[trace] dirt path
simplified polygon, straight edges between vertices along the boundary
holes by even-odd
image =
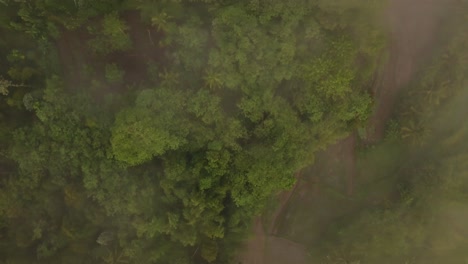
[[[297,181],[295,185],[291,190],[282,192],[278,197],[279,203],[279,205],[272,217],[272,221],[269,227],[268,228],[268,234],[271,235],[277,235],[278,229],[282,218],[280,216],[284,214],[284,213],[287,208],[292,196],[296,191],[297,190],[299,185],[300,185],[300,179],[302,175],[302,171],[298,171],[295,176],[296,180]]]
[[[371,144],[379,141],[383,138],[385,130],[385,124],[391,116],[397,99],[402,89],[406,88],[420,65],[424,62],[425,56],[433,45],[441,18],[450,0],[390,0],[387,8],[386,17],[390,35],[389,58],[383,70],[378,78],[378,81],[375,87],[376,103],[376,108],[373,115],[370,120],[368,132],[368,139]]]
[[[246,248],[243,252],[239,258],[238,263],[243,264],[254,264],[271,263],[271,261],[265,262],[265,257],[268,257],[269,254],[266,253],[266,245],[267,241],[271,240],[278,241],[274,239],[278,229],[279,224],[278,220],[282,219],[281,215],[282,215],[287,207],[289,201],[291,197],[297,188],[298,184],[296,184],[292,190],[282,192],[278,197],[279,205],[272,217],[273,218],[271,224],[267,227],[268,231],[268,235],[265,231],[265,229],[262,223],[262,217],[260,216],[255,219],[254,224],[253,232],[254,234],[252,238],[248,240],[246,244]],[[301,172],[297,172],[295,176],[299,182]],[[279,245],[277,243],[268,243],[275,246]]]
[[[263,226],[261,217],[257,217],[254,222],[253,229],[253,236],[247,241],[245,245],[245,249],[239,256],[235,263],[242,264],[261,264],[265,263],[265,253],[266,237]]]
[[[420,64],[424,62],[424,57],[433,45],[440,20],[449,0],[389,0],[385,18],[388,26],[390,37],[389,58],[383,70],[380,74],[374,90],[377,104],[374,113],[369,122],[368,139],[369,143],[376,143],[383,138],[385,130],[385,124],[391,116],[397,99],[402,89],[406,87],[417,71]],[[353,132],[351,136],[330,147],[329,153],[339,153],[339,157],[331,157],[340,161],[344,167],[347,175],[347,182],[344,188],[349,196],[353,194],[354,177],[356,173],[355,159],[356,136]],[[265,252],[265,244],[267,240],[260,219],[257,219],[255,225],[255,237],[248,242],[244,256],[250,256],[243,263],[263,264],[266,259],[271,259],[270,252]],[[282,213],[287,202],[283,202],[272,222],[287,221]],[[302,253],[292,250],[288,260],[294,259]],[[276,230],[275,223],[272,227],[272,231]],[[289,199],[290,195],[286,195],[286,201]],[[292,263],[287,261],[283,263]]]

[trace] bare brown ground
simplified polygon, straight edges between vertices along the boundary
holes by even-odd
[[[295,174],[297,181],[294,187],[290,190],[281,192],[277,197],[279,204],[272,216],[272,221],[267,228],[264,228],[262,216],[256,217],[253,224],[253,236],[245,242],[244,248],[239,255],[235,263],[238,264],[242,264],[285,263],[294,263],[299,264],[307,262],[277,262],[282,259],[286,261],[291,252],[299,251],[300,252],[305,252],[304,247],[298,244],[283,238],[277,237],[277,232],[286,209],[291,198],[301,184],[299,182],[302,175],[301,170]],[[305,259],[305,254],[294,254],[299,259]],[[265,233],[265,229],[269,230]],[[283,259],[286,255],[287,259]]]
[[[279,220],[281,220],[280,215],[283,215],[287,207],[291,197],[293,195],[300,184],[299,182],[302,175],[302,171],[298,171],[295,176],[297,181],[295,185],[291,190],[285,191],[278,195],[279,205],[277,209],[274,213],[272,217],[272,222],[268,228],[268,234],[271,235],[277,235],[278,230],[279,226]]]
[[[374,89],[375,99],[377,103],[376,108],[369,122],[368,137],[368,143],[375,143],[383,139],[386,123],[391,116],[397,99],[400,93],[410,82],[417,70],[419,65],[424,62],[424,57],[430,49],[435,39],[438,25],[445,6],[451,0],[389,0],[385,18],[388,26],[390,37],[389,58],[382,72],[379,73]],[[278,238],[266,237],[262,226],[258,226],[261,218],[257,218],[255,225],[255,236],[248,241],[240,264],[295,263],[306,263],[305,248],[288,240],[279,242]],[[345,170],[347,181],[345,188],[348,195],[353,195],[354,179],[356,175],[355,149],[357,135],[355,133],[329,147],[325,153],[326,158],[331,160],[327,166],[332,170],[336,164],[341,164]],[[283,216],[292,192],[281,195],[282,202],[275,215],[270,231],[275,234],[277,229],[278,222],[288,220]],[[299,188],[297,184],[293,189],[300,194],[306,192],[317,192],[318,182],[312,184],[302,184]],[[265,246],[266,241],[276,241]],[[311,187],[307,190],[303,188]]]
[[[164,49],[158,45],[163,33],[158,31],[153,27],[144,23],[141,18],[139,12],[135,11],[127,11],[120,17],[129,27],[128,33],[132,43],[132,49],[125,51],[117,52],[107,55],[98,55],[93,53],[87,42],[94,37],[87,31],[86,27],[99,25],[100,18],[91,19],[87,24],[80,28],[72,31],[63,29],[60,36],[56,41],[56,45],[61,63],[64,78],[69,88],[74,89],[89,86],[90,77],[85,74],[84,67],[87,66],[92,68],[94,80],[106,83],[105,74],[104,70],[106,63],[115,63],[125,71],[124,84],[114,84],[104,87],[93,95],[100,97],[108,93],[123,91],[129,85],[135,84],[137,85],[148,79],[147,73],[148,63],[156,63],[159,65],[165,65],[165,60]]]
[[[246,250],[243,250],[240,255],[236,261],[236,264],[261,264],[265,263],[265,255],[266,237],[265,232],[263,226],[261,217],[257,217],[254,222],[253,227],[253,236],[246,242],[245,246]]]
[[[264,257],[265,262],[263,263],[274,264],[307,264],[306,248],[302,245],[280,237],[268,236],[266,241],[267,247],[266,245],[265,259]]]

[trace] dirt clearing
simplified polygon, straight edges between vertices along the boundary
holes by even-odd
[[[99,98],[111,93],[116,93],[128,90],[133,85],[138,85],[149,79],[148,72],[148,65],[152,64],[162,68],[167,63],[165,53],[165,49],[158,44],[163,36],[156,28],[143,22],[143,21],[138,11],[127,11],[120,18],[130,28],[126,32],[131,41],[132,45],[130,49],[123,51],[115,51],[109,54],[101,54],[93,52],[88,42],[97,36],[88,32],[87,27],[90,26],[100,28],[102,17],[94,18],[81,27],[72,31],[63,29],[60,36],[56,41],[56,45],[61,64],[63,68],[63,76],[69,87],[76,89],[81,89],[92,86],[91,80],[101,83],[99,89],[93,91],[93,95]],[[124,82],[116,84],[116,83],[109,84],[106,80],[105,75],[105,65],[114,63],[124,71]]]

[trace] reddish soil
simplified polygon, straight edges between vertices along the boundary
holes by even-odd
[[[274,239],[280,225],[281,215],[283,215],[286,208],[291,197],[295,192],[300,183],[296,183],[293,189],[283,192],[278,195],[279,206],[275,211],[272,217],[272,222],[268,228],[268,234],[265,233],[265,229],[262,223],[262,217],[260,216],[255,219],[252,238],[248,240],[245,246],[246,250],[239,256],[238,263],[241,264],[252,264],[273,263],[270,261],[265,262],[265,258],[271,255],[266,253],[268,248],[276,247],[282,242],[287,241],[286,243],[290,245],[294,245],[294,243],[285,239],[279,240]],[[298,182],[299,182],[301,176],[301,172],[297,172],[295,176]],[[276,241],[273,243],[267,243],[268,240]],[[277,250],[268,250],[272,252],[277,252]],[[296,263],[300,262],[293,262]]]
[[[264,264],[262,263],[275,264],[291,263],[298,264],[307,264],[307,259],[306,250],[304,246],[289,240],[271,235],[266,235],[262,224],[261,217],[257,217],[254,224],[253,237],[247,241],[246,246],[247,249],[240,255],[235,263],[238,264]]]
[[[73,31],[63,30],[61,33],[60,38],[56,41],[56,45],[62,68],[62,73],[69,87],[74,87],[78,86],[83,83],[85,79],[82,73],[83,69],[82,68],[90,59],[87,50],[86,41],[90,39],[89,34],[83,29]]]
[[[164,49],[159,44],[159,42],[163,36],[161,32],[156,29],[156,28],[144,23],[141,18],[139,12],[133,11],[124,14],[122,18],[130,28],[129,31],[133,46],[131,50],[126,52],[116,53],[110,56],[110,61],[115,63],[125,69],[125,77],[127,83],[138,83],[146,79],[147,79],[147,67],[150,62],[156,63],[159,65],[164,65],[168,62],[165,61]]]
[[[144,23],[141,18],[139,12],[135,11],[130,11],[123,14],[121,18],[129,27],[128,33],[132,42],[132,47],[129,51],[117,52],[107,55],[102,55],[94,54],[90,49],[88,42],[93,36],[87,31],[86,27],[92,25],[97,26],[100,22],[99,18],[94,18],[81,28],[72,31],[66,30],[62,30],[60,37],[57,39],[56,44],[63,69],[63,74],[69,88],[80,88],[89,86],[90,76],[86,76],[84,69],[85,65],[92,68],[92,79],[105,84],[106,82],[104,70],[106,63],[115,63],[125,71],[124,81],[125,85],[114,84],[106,86],[95,95],[99,97],[107,93],[119,91],[126,89],[128,85],[141,83],[143,81],[148,79],[147,73],[148,63],[152,62],[161,65],[165,64],[164,50],[159,45],[159,41],[162,37],[162,33],[157,31],[156,28]]]
[[[295,176],[297,181],[295,185],[291,190],[285,191],[278,195],[279,205],[272,217],[272,222],[269,227],[268,230],[268,234],[271,235],[277,235],[278,229],[280,224],[280,220],[281,220],[280,216],[283,215],[290,201],[292,196],[296,191],[296,190],[300,184],[299,182],[302,175],[302,171],[298,171]]]
[[[245,246],[246,250],[243,251],[238,258],[235,264],[261,264],[265,263],[265,254],[266,238],[263,226],[261,217],[257,217],[254,222],[253,229],[253,236],[246,242]]]
[[[272,264],[311,264],[307,261],[306,248],[302,245],[283,238],[273,236],[269,236],[266,241],[267,247],[266,245],[265,263]]]

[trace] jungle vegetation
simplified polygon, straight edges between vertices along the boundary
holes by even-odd
[[[366,121],[373,106],[369,89],[375,67],[385,42],[381,28],[365,22],[378,14],[378,1],[363,2],[359,1],[239,1],[67,0],[5,1],[1,2],[0,74],[1,108],[0,260],[6,263],[226,263],[246,234],[253,218],[260,213],[269,197],[294,185],[294,172],[313,162],[314,152],[325,147]]]
[[[383,1],[317,0],[278,1],[274,0],[100,0],[46,0],[24,1],[0,0],[0,263],[20,264],[25,263],[139,263],[228,263],[247,234],[253,218],[261,213],[270,197],[294,185],[294,173],[313,163],[315,153],[365,124],[373,108],[371,85],[386,43],[384,30],[377,21]],[[400,128],[405,140],[419,139],[421,118],[417,116]],[[427,86],[419,90],[433,100],[448,98],[443,91],[426,92]],[[438,77],[428,77],[427,85],[438,84],[438,88],[451,85]],[[438,162],[450,167],[462,158],[454,154]],[[454,133],[453,137],[466,135],[467,129]],[[466,68],[458,68],[460,77],[466,72]],[[442,62],[433,67],[447,69]],[[454,46],[465,45],[454,40]]]

